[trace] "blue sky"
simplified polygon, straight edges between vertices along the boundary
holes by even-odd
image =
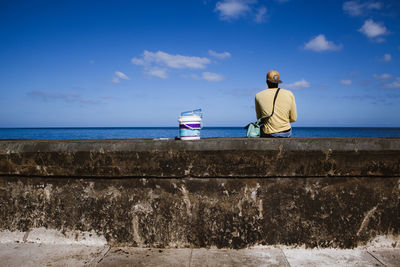
[[[298,109],[298,120],[293,126],[377,126],[400,127],[400,1],[351,1],[247,0],[195,1],[28,1],[0,0],[0,127],[16,127],[177,126],[180,112],[197,108],[203,108],[205,126],[243,126],[255,120],[254,95],[265,88],[265,76],[268,70],[275,69],[280,72],[283,86],[294,93]]]

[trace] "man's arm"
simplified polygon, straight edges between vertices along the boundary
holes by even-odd
[[[291,94],[292,100],[291,109],[290,107],[290,112],[289,116],[290,122],[295,122],[297,119],[297,112],[295,99],[293,94]]]
[[[255,98],[255,106],[257,119],[261,118],[262,114],[261,116],[261,109],[258,103],[257,98]]]

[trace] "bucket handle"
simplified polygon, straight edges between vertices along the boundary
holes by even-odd
[[[195,129],[190,126],[187,124],[181,124],[183,125],[191,130],[197,130],[197,128]],[[200,123],[200,128],[201,130],[202,126]]]

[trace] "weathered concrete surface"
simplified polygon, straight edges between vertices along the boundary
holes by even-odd
[[[99,266],[174,266],[190,266],[194,267],[221,266],[289,266],[281,249],[277,248],[259,249],[245,249],[241,250],[219,249],[143,249],[123,247],[124,248],[112,248],[110,251],[98,265]]]
[[[191,249],[149,249],[131,248],[123,247],[121,248],[112,248],[108,254],[96,265],[98,266],[105,267],[120,266],[118,267],[129,266],[158,266],[185,267],[194,266],[190,264],[192,251]]]
[[[2,267],[39,266],[95,266],[98,260],[100,260],[108,249],[106,247],[102,247],[75,245],[52,245],[30,244],[24,244],[8,243],[6,244],[0,244],[0,264]]]
[[[9,243],[0,245],[0,262],[2,267],[39,266],[123,266],[223,266],[247,266],[251,267],[266,266],[336,266],[340,267],[347,266],[400,266],[400,249],[383,249],[373,252],[365,250],[307,249],[269,248],[259,248],[235,250],[225,249],[152,249],[125,247],[96,247],[76,245],[57,245],[21,244]]]
[[[236,179],[230,178],[201,178],[100,179],[0,177],[0,230],[19,231],[28,232],[25,240],[32,240],[29,233],[34,233],[37,228],[54,229],[67,233],[80,239],[81,233],[94,233],[103,238],[111,245],[123,245],[145,247],[196,247],[241,248],[254,245],[274,245],[278,244],[349,248],[366,244],[378,236],[389,235],[399,238],[400,226],[400,177],[373,177],[267,178]],[[398,242],[391,245],[398,248]]]
[[[198,267],[209,266],[209,267],[216,266],[262,266],[281,267],[290,266],[287,261],[286,258],[281,249],[277,248],[270,248],[268,249],[243,249],[239,250],[223,249],[196,249],[192,250],[191,262],[190,266]]]
[[[242,248],[254,245],[305,245],[309,247],[333,247],[350,248],[370,243],[383,236],[391,236],[393,241],[391,246],[398,247],[397,241],[400,235],[400,139],[358,138],[304,138],[281,139],[214,138],[196,141],[124,140],[72,140],[67,141],[47,140],[0,140],[0,231],[23,232],[24,241],[44,240],[47,236],[39,235],[45,228],[83,241],[102,240],[112,245],[147,247],[199,247]]]
[[[400,266],[400,250],[398,249],[382,249],[377,248],[373,249],[370,249],[368,252],[373,256],[380,262],[386,266]]]
[[[366,138],[306,138],[272,139],[222,138],[213,138],[196,141],[125,140],[0,140],[0,175],[5,175],[82,177],[86,176],[99,177],[168,177],[172,178],[185,177],[301,177],[336,176],[400,176],[400,139]]]
[[[335,266],[339,267],[346,266],[385,266],[380,262],[372,255],[365,250],[343,250],[327,249],[319,250],[297,249],[284,249],[283,251],[288,261],[292,267],[311,266],[315,267],[322,266]]]

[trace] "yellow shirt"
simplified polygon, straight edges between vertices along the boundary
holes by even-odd
[[[291,91],[284,89],[280,89],[279,93],[276,100],[274,114],[264,126],[263,131],[268,134],[276,133],[288,130],[291,128],[290,122],[294,122],[297,120],[297,116],[296,105],[294,96]],[[256,94],[255,103],[257,118],[258,119],[264,116],[270,115],[272,113],[273,105],[273,101],[277,88],[270,88],[260,92]]]

